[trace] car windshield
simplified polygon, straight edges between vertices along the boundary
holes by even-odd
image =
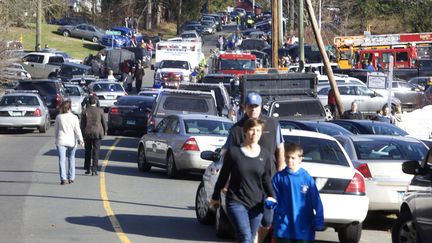
[[[187,119],[188,120],[184,120],[184,124],[186,133],[191,134],[205,134],[218,135],[227,136],[231,127],[232,127],[232,123],[223,121],[209,120]]]
[[[293,143],[300,144],[303,149],[303,162],[312,162],[316,163],[337,165],[346,166],[350,166],[348,161],[343,152],[341,148],[336,141],[325,139],[313,137],[306,137],[285,135],[283,136],[285,143]]]
[[[149,98],[145,97],[147,96],[139,97],[130,97],[126,96],[121,98],[117,101],[116,105],[121,106],[135,106],[151,108],[153,104],[154,100],[155,99]]]
[[[254,70],[255,68],[255,61],[253,60],[238,60],[226,59],[222,59],[220,63],[220,69],[223,70]]]
[[[207,113],[209,110],[209,108],[206,101],[202,99],[196,99],[192,97],[191,98],[187,97],[166,97],[166,99],[164,103],[163,104],[163,109],[168,110],[173,110],[187,112]]]
[[[57,93],[56,88],[56,86],[54,82],[42,82],[38,81],[40,82],[20,82],[16,89],[19,90],[38,90],[39,94],[42,96],[52,95]]]
[[[5,96],[1,99],[0,104],[0,106],[38,106],[40,105],[38,99],[34,96],[17,96],[13,95],[15,96]]]
[[[392,140],[391,142],[387,141],[381,141],[374,139],[375,140],[359,141],[355,141],[354,144],[356,151],[357,156],[359,160],[405,160],[403,161],[412,160],[416,160],[420,161],[424,159],[428,151],[425,145],[421,143],[417,143],[404,141]]]
[[[400,136],[405,136],[409,134],[404,130],[394,125],[388,124],[384,124],[377,122],[375,122],[370,124],[365,126],[365,127],[368,131],[369,134],[387,135]]]
[[[196,38],[197,36],[196,35],[192,33],[187,33],[189,34],[182,34],[181,37],[184,38]]]
[[[119,84],[115,83],[98,83],[93,86],[93,91],[98,92],[105,92],[103,91],[115,92],[117,91],[124,92],[124,91],[123,87]]]
[[[79,88],[74,86],[66,86],[65,89],[66,87],[66,92],[71,96],[81,96],[81,94]]]
[[[188,63],[184,61],[173,61],[167,60],[169,61],[162,61],[160,64],[160,68],[173,68],[188,69]]]

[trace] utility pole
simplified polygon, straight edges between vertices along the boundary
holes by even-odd
[[[295,25],[295,1],[297,0],[289,0],[290,4],[289,5],[289,17],[290,21],[289,26],[290,24],[290,30],[289,34],[292,35],[294,31]]]
[[[316,41],[318,45],[322,58],[323,56],[324,67],[328,77],[331,88],[334,92],[336,100],[336,104],[338,111],[340,118],[344,112],[344,108],[341,101],[340,96],[339,90],[336,83],[330,63],[324,44],[322,40],[321,32],[319,31],[316,19],[312,5],[311,0],[305,0],[308,13],[310,21],[311,21],[312,27]]]
[[[177,18],[177,35],[181,34],[180,33],[181,17],[181,16],[182,0],[179,0],[179,4]]]
[[[302,72],[304,68],[305,61],[304,48],[304,0],[298,0],[298,27],[299,41],[298,45],[299,51],[299,72]]]
[[[35,51],[40,51],[41,45],[41,34],[42,16],[42,0],[37,0],[37,6],[36,19],[37,17],[36,24],[36,36]]]
[[[278,41],[279,32],[278,9],[277,11],[278,4],[278,0],[272,0],[272,64],[274,68],[277,68],[278,66]]]
[[[278,46],[282,46],[283,44],[284,33],[283,31],[284,27],[283,22],[283,13],[282,0],[278,0],[277,3],[278,15],[277,19],[278,17]]]

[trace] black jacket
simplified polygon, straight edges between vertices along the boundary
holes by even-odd
[[[106,133],[107,131],[107,123],[102,109],[94,106],[88,106],[84,113],[83,111],[81,121],[81,128],[83,135],[84,139],[102,139]]]

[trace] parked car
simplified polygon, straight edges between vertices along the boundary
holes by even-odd
[[[153,128],[157,126],[160,121],[165,117],[169,115],[180,114],[178,113],[186,114],[190,114],[217,115],[217,109],[215,97],[213,92],[196,91],[174,90],[170,89],[166,89],[160,92],[156,100],[152,109],[152,113],[149,119],[149,128]]]
[[[397,219],[392,228],[392,243],[419,242],[428,242],[432,237],[431,223],[432,219],[432,153],[430,149],[424,160],[420,164],[418,160],[407,161],[402,164],[402,171],[407,174],[414,176],[407,188],[404,195]]]
[[[261,39],[246,39],[242,40],[241,44],[239,47],[239,49],[244,50],[257,50],[259,51],[270,47],[270,45],[265,40]]]
[[[368,209],[368,198],[365,193],[364,180],[363,176],[354,168],[348,156],[344,150],[335,139],[327,135],[319,133],[307,131],[286,129],[282,129],[282,133],[285,143],[298,143],[303,147],[304,153],[304,158],[301,166],[308,171],[315,180],[319,191],[324,208],[324,220],[326,226],[335,228],[341,242],[359,242],[362,230],[362,223],[366,216]],[[213,193],[213,189],[218,177],[218,173],[222,167],[223,161],[223,157],[218,156],[217,153],[210,151],[204,151],[201,156],[206,159],[214,161],[205,171],[202,182],[198,186],[195,203],[195,210],[198,221],[202,224],[216,224],[216,232],[218,236],[230,236],[232,228],[225,211],[224,194],[221,194],[221,206],[216,210],[210,207],[208,203]]]
[[[392,124],[387,123],[383,122],[367,120],[360,120],[340,119],[329,121],[329,122],[336,124],[346,129],[354,134],[371,134],[386,135],[401,136],[405,136],[410,135],[406,131]]]
[[[203,31],[203,27],[200,22],[199,24],[191,24],[185,25],[182,29],[183,33],[185,31],[195,31],[200,35],[202,35]]]
[[[212,84],[219,83],[223,83],[229,94],[232,98],[236,98],[235,97],[239,98],[240,94],[239,85],[240,82],[237,76],[233,74],[213,73],[205,75],[201,80],[201,83],[214,83]]]
[[[384,135],[337,135],[335,137],[344,148],[353,163],[354,167],[365,177],[366,191],[369,198],[369,211],[385,211],[394,212],[399,210],[406,188],[413,176],[402,173],[400,168],[403,162],[409,160],[415,160],[420,161],[425,158],[428,150],[427,146],[417,139],[409,137],[399,137]]]
[[[98,43],[105,34],[105,30],[102,29],[94,25],[83,23],[84,24],[74,25],[64,25],[58,28],[58,33],[59,33],[66,37],[74,37],[81,38],[92,41],[92,42],[97,43]]]
[[[177,177],[181,171],[194,171],[203,172],[211,162],[199,158],[201,151],[208,150],[214,150],[223,146],[226,140],[229,131],[233,122],[225,118],[210,115],[192,114],[178,114],[176,115],[170,115],[166,117],[149,133],[144,135],[139,142],[137,163],[140,171],[149,171],[152,166],[166,168],[168,177]]]
[[[338,135],[352,135],[353,133],[342,127],[328,122],[314,121],[291,120],[286,120],[280,119],[279,122],[281,128],[286,129],[296,129],[301,130],[312,131],[326,134],[331,136]]]
[[[152,97],[136,95],[127,95],[119,98],[109,110],[108,115],[108,134],[113,135],[116,131],[133,130],[139,134],[143,134],[147,132],[147,120],[150,115],[153,104],[155,99]]]
[[[63,84],[60,80],[54,79],[47,80],[45,79],[34,79],[30,80],[20,80],[18,85],[15,88],[15,90],[37,90],[39,95],[40,95],[48,108],[51,119],[55,119],[58,113],[58,108],[64,100],[68,99],[68,96],[66,92]]]
[[[66,92],[69,96],[69,98],[71,101],[71,111],[80,118],[82,114],[83,108],[86,104],[87,99],[88,95],[81,87],[81,86],[74,84],[66,84],[68,83],[64,84]]]
[[[162,89],[150,88],[141,88],[141,91],[137,94],[140,95],[144,96],[153,97],[155,100],[161,91],[162,93]]]
[[[192,30],[186,30],[188,31],[184,31],[180,34],[180,38],[181,36],[182,40],[189,41],[202,42],[202,38],[201,37],[197,32],[198,31]]]
[[[58,73],[56,73],[56,78],[60,78],[62,81],[66,82],[77,76],[87,76],[92,75],[92,67],[86,65],[73,63],[65,62],[60,65]]]
[[[87,18],[83,17],[64,17],[56,21],[56,24],[61,25],[75,25],[73,26],[80,24],[86,24],[90,22]]]
[[[37,91],[17,91],[10,93],[8,93],[1,97],[0,104],[0,131],[9,128],[34,128],[38,129],[40,133],[45,133],[50,127],[50,116],[48,107],[45,104],[42,98],[38,95]]]
[[[216,25],[213,21],[207,20],[202,20],[201,23],[203,27],[203,33],[206,34],[214,34],[216,31]]]
[[[31,79],[31,77],[30,73],[25,70],[21,64],[17,63],[12,63],[12,64],[5,66],[7,67],[0,68],[0,80],[4,80],[8,81],[24,79]]]
[[[134,34],[135,35],[137,40],[137,44],[141,42],[142,36],[137,34],[134,29],[123,27],[111,27],[110,31],[117,34],[107,34],[103,35],[99,41],[99,44],[106,47],[115,47],[119,48],[123,47],[127,47],[131,46],[131,38]]]
[[[123,86],[117,82],[109,81],[96,81],[98,82],[91,83],[89,86],[89,91],[91,95],[94,95],[98,97],[100,107],[102,108],[107,112],[110,107],[114,106],[114,103],[121,97],[128,95]]]
[[[388,97],[380,94],[368,88],[363,85],[353,84],[338,84],[338,87],[342,104],[345,110],[350,110],[352,101],[356,101],[358,104],[359,111],[362,112],[365,117],[371,117],[376,115],[376,110],[381,110],[384,105],[388,103]],[[328,93],[330,89],[330,85],[319,85],[317,89],[318,97],[323,105],[326,106],[328,99]],[[401,104],[400,100],[392,96],[391,100],[391,104],[393,108]]]
[[[43,52],[44,52],[56,54],[62,56],[64,60],[64,62],[66,62],[78,64],[82,64],[83,62],[83,60],[76,58],[74,58],[67,53],[62,51],[59,51],[55,49],[47,48],[45,48],[40,51]]]
[[[420,77],[414,77],[408,80],[408,83],[412,85],[413,85],[421,90],[424,90],[427,82],[429,81],[431,77],[429,76],[424,76]]]

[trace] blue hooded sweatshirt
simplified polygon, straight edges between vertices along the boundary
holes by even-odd
[[[274,233],[274,237],[295,240],[300,240],[315,241],[315,230],[322,230],[324,227],[324,220],[323,207],[318,190],[313,179],[306,170],[300,168],[296,173],[287,168],[274,175],[272,182],[278,204],[274,211],[274,218],[273,223]]]

